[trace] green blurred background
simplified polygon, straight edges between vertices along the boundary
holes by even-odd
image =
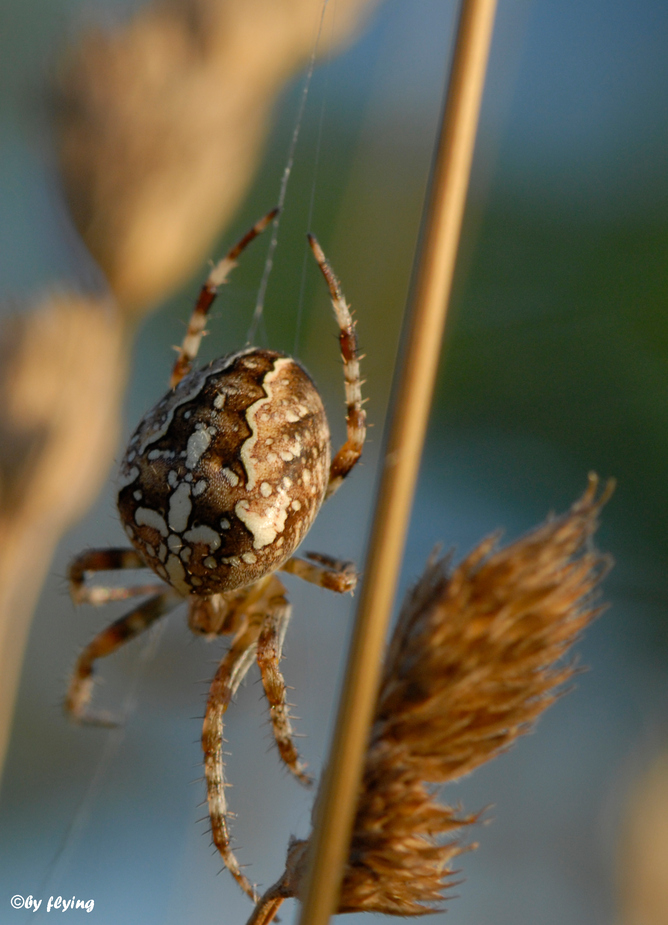
[[[667,741],[668,666],[666,444],[668,437],[668,213],[668,8],[659,0],[501,0],[454,298],[401,587],[415,578],[436,541],[465,552],[485,534],[503,525],[510,538],[570,504],[584,489],[588,470],[619,479],[597,543],[618,562],[605,587],[612,606],[578,648],[590,671],[514,751],[445,793],[471,811],[494,804],[478,850],[461,861],[466,881],[448,906],[450,925],[596,925],[623,920],[617,908],[617,870],[626,864],[623,830],[627,792]],[[123,542],[114,509],[113,477],[93,512],[62,544],[33,627],[0,807],[0,923],[28,919],[8,906],[13,893],[94,898],[97,923],[243,923],[249,906],[211,852],[202,815],[198,736],[204,693],[222,648],[190,638],[181,614],[174,615],[148,655],[125,651],[101,667],[100,699],[113,707],[134,689],[134,707],[122,735],[69,727],[58,708],[75,652],[117,614],[112,609],[73,611],[63,578],[69,557],[82,547]],[[452,37],[455,6],[444,0],[386,0],[353,46],[315,69],[258,340],[299,355],[322,387],[337,440],[344,432],[340,362],[327,297],[303,242],[309,228],[318,235],[357,313],[372,427],[364,462],[314,526],[306,546],[362,561],[384,419]],[[0,39],[1,171],[0,280],[10,303],[64,282],[85,284],[94,274],[68,223],[58,192],[41,87],[53,60],[82,18],[120,16],[120,5],[4,0]],[[266,711],[254,675],[237,698],[226,725],[237,847],[253,878],[267,885],[279,876],[288,836],[308,832],[311,797],[285,776],[270,745]],[[304,755],[317,772],[326,751],[353,605],[292,581],[294,614],[283,668],[294,693]],[[135,351],[125,433],[162,392],[200,276],[143,326]],[[267,248],[261,243],[245,256],[212,319],[204,359],[244,343]],[[282,97],[260,176],[219,250],[276,201],[303,84],[302,77]]]

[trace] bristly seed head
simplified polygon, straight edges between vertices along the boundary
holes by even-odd
[[[454,883],[453,859],[471,847],[461,843],[455,831],[476,821],[477,816],[465,815],[438,801],[434,786],[457,779],[506,750],[521,735],[531,730],[539,715],[554,702],[575,669],[561,660],[585,627],[602,611],[593,598],[597,585],[610,566],[609,558],[599,555],[588,543],[597,526],[597,514],[613,490],[612,482],[597,501],[597,478],[591,475],[589,489],[567,514],[557,517],[500,551],[496,535],[485,539],[451,572],[448,559],[433,557],[419,582],[406,598],[385,661],[338,911],[415,915],[433,913]],[[268,925],[284,898],[300,895],[304,885],[308,841],[292,841],[283,877],[264,894],[248,925]]]

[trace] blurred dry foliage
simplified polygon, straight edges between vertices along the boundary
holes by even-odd
[[[126,358],[137,319],[194,271],[242,199],[258,163],[272,105],[285,80],[311,56],[323,7],[320,0],[164,0],[147,5],[127,24],[111,32],[89,31],[71,48],[62,65],[54,98],[61,175],[74,220],[88,247],[105,272],[117,302],[57,294],[32,313],[8,318],[0,330],[2,404],[0,415],[0,514],[5,539],[0,551],[0,767],[4,756],[29,620],[59,535],[90,505],[107,471],[117,441],[119,409],[126,377]],[[349,36],[378,0],[337,0],[335,18],[327,12],[318,49],[321,53]]]
[[[0,522],[4,540],[0,549],[0,759],[4,751],[31,616],[54,549],[62,532],[74,519],[82,515],[100,487],[116,445],[119,428],[119,400],[125,377],[125,342],[113,303],[64,293],[50,297],[32,313],[8,318],[0,331]]]
[[[619,842],[618,863],[620,925],[668,925],[668,753],[664,753],[655,759],[647,771],[634,784],[626,807],[625,818]]]
[[[486,538],[451,572],[448,558],[433,558],[405,601],[385,661],[338,912],[377,912],[399,915],[432,914],[454,882],[453,859],[468,848],[454,832],[477,820],[440,802],[436,786],[453,781],[507,750],[517,737],[530,731],[541,713],[558,697],[576,669],[562,658],[586,626],[602,611],[594,602],[596,587],[611,563],[588,542],[597,527],[598,512],[612,490],[612,483],[597,500],[597,479],[591,476],[588,490],[566,515],[556,517],[499,552],[497,535]],[[267,925],[283,899],[300,895],[304,883],[308,841],[293,841],[289,848],[286,869],[280,880],[264,894],[248,925]]]
[[[239,204],[257,166],[275,97],[291,73],[306,62],[312,52],[322,10],[321,0],[164,0],[148,6],[124,29],[112,34],[92,32],[70,54],[61,71],[58,113],[60,161],[68,199],[76,224],[93,255],[101,265],[119,302],[132,308],[157,301],[187,278],[208,254],[211,241]],[[337,0],[335,14],[326,16],[318,48],[321,54],[347,36],[376,0]]]

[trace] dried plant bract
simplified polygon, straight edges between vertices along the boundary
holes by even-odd
[[[612,482],[597,500],[597,477],[591,476],[587,491],[568,513],[548,519],[545,524],[500,551],[496,535],[485,539],[452,571],[448,558],[433,558],[405,602],[386,657],[338,911],[417,915],[433,912],[453,883],[452,861],[468,847],[455,831],[477,820],[439,802],[436,786],[461,777],[508,748],[521,735],[529,731],[541,713],[554,702],[575,670],[563,657],[585,627],[601,612],[593,593],[611,563],[588,542],[596,529],[598,512],[612,490]],[[269,923],[283,898],[301,895],[308,842],[292,842],[284,875],[264,896],[250,922]]]

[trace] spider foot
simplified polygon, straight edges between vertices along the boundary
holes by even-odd
[[[79,725],[94,726],[106,728],[113,728],[123,725],[123,718],[106,711],[94,711],[88,709],[93,689],[93,681],[91,675],[83,676],[77,672],[71,680],[64,704],[64,711],[70,720]]]
[[[253,903],[257,903],[259,899],[259,894],[256,888],[241,870],[235,857],[231,851],[225,852],[221,851],[219,846],[215,846],[218,850],[222,858],[226,868],[243,891],[250,898]]]
[[[301,784],[310,789],[315,783],[315,778],[306,772],[307,765],[299,761],[295,767],[293,768],[288,765],[291,771]]]
[[[359,576],[354,562],[342,560],[318,552],[305,552],[307,559],[325,566],[327,571],[323,573],[323,586],[341,593],[354,592]]]
[[[74,722],[78,725],[113,729],[118,728],[124,725],[124,718],[105,711],[94,712],[74,713],[66,702],[65,710],[70,720]]]
[[[309,551],[306,555],[309,561],[295,557],[291,558],[281,566],[281,570],[297,576],[308,582],[338,593],[350,593],[354,591],[359,577],[354,563],[337,559],[327,555]]]

